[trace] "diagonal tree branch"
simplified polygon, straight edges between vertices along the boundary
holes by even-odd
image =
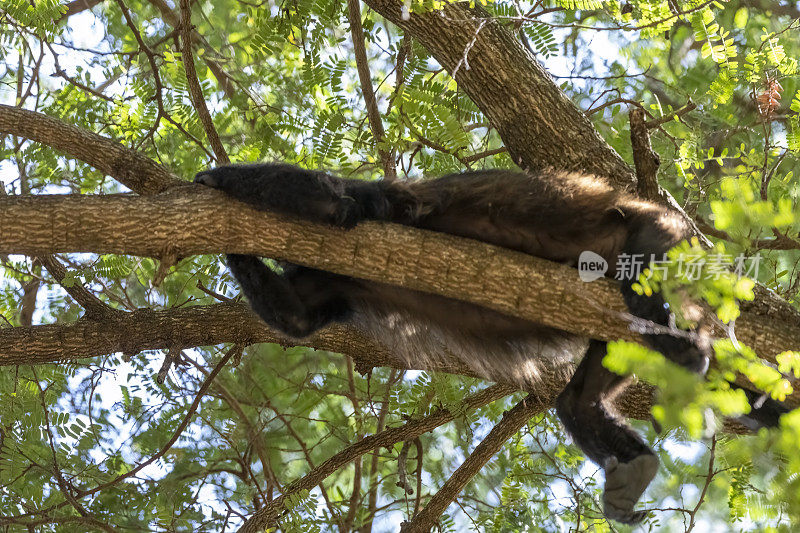
[[[523,168],[538,169],[547,167],[590,172],[606,178],[619,189],[633,189],[634,175],[629,166],[600,136],[581,110],[562,92],[549,75],[515,36],[483,9],[465,2],[444,3],[443,9],[419,13],[403,13],[404,3],[396,0],[365,0],[366,4],[420,42],[454,77],[460,86],[482,111],[497,130],[514,161]]]
[[[186,184],[157,163],[140,152],[130,149],[115,141],[40,113],[0,104],[0,133],[16,135],[47,145],[58,151],[80,160],[113,177],[132,190],[142,194],[155,194],[177,185]]]
[[[379,447],[390,446],[398,442],[412,440],[454,419],[454,415],[446,409],[439,409],[432,414],[420,419],[410,421],[401,427],[387,429],[377,434],[366,437],[351,445],[321,464],[306,475],[289,485],[281,496],[272,501],[269,505],[257,511],[251,516],[239,530],[240,533],[259,533],[272,526],[283,511],[289,496],[314,487],[335,471],[357,458]],[[467,412],[510,394],[513,390],[501,385],[495,385],[464,399],[463,407]]]
[[[396,170],[392,153],[388,151],[381,145],[385,140],[385,132],[372,85],[371,75],[364,40],[364,33],[361,19],[360,0],[347,0],[348,8],[348,16],[350,24],[350,30],[357,70],[367,111],[368,123],[373,136],[386,178],[392,180],[396,178]]]
[[[100,319],[124,312],[115,309],[107,305],[91,292],[82,286],[76,283],[68,284],[63,283],[67,275],[67,270],[54,255],[50,255],[38,256],[39,260],[51,275],[62,287],[85,311],[85,316],[96,319]]]
[[[228,98],[232,98],[236,96],[237,90],[242,90],[241,88],[237,88],[231,76],[227,73],[219,62],[211,58],[209,53],[205,53],[203,57],[205,63],[215,76],[220,87],[225,93]],[[177,29],[181,23],[179,14],[170,7],[165,0],[149,0],[150,3],[159,10],[164,22]],[[210,50],[211,48],[207,41],[193,28],[192,31],[192,41],[195,46],[201,45]]]
[[[192,44],[194,30],[191,21],[191,2],[187,0],[180,0],[180,9],[181,17],[179,26],[181,35],[180,50],[190,96],[194,107],[218,162],[223,164],[229,162],[229,157],[220,139],[205,101],[195,68]]]
[[[540,396],[529,395],[510,410],[505,413],[500,421],[476,447],[473,451],[448,479],[440,489],[430,500],[427,504],[409,523],[405,523],[401,528],[401,533],[427,533],[431,530],[441,515],[458,496],[467,484],[502,447],[504,443],[521,429],[533,416],[549,407],[555,398],[549,398],[544,402]]]

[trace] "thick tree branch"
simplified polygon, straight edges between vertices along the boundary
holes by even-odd
[[[606,339],[637,339],[621,315],[626,311],[614,283],[607,280],[586,284],[579,281],[575,269],[527,255],[453,236],[389,224],[365,223],[350,232],[258,211],[224,196],[220,192],[199,187],[144,198],[133,195],[0,197],[0,253],[40,254],[46,251],[57,253],[112,253],[159,257],[168,250],[180,257],[221,252],[267,256],[343,274],[466,300],[510,314],[579,334]],[[19,220],[25,220],[26,231],[18,231]]]
[[[218,304],[162,310],[141,309],[131,313],[120,313],[101,321],[90,318],[83,318],[67,325],[41,325],[29,327],[0,328],[0,366],[24,364],[33,365],[81,359],[119,352],[130,355],[146,350],[181,348],[231,343],[245,346],[256,343],[276,343],[286,347],[309,346],[322,350],[345,354],[353,358],[359,371],[364,372],[375,367],[390,367],[403,370],[439,371],[481,378],[517,386],[494,376],[478,375],[448,353],[438,354],[432,359],[443,362],[434,366],[409,366],[391,351],[353,328],[337,325],[331,326],[301,341],[288,338],[270,329],[243,302]],[[570,363],[553,361],[551,365],[541,364],[540,382],[530,387],[542,398],[554,398],[566,384]],[[647,386],[629,387],[617,406],[629,417],[648,418],[653,391]]]
[[[606,278],[590,283],[580,283],[574,269],[528,255],[453,236],[390,224],[364,223],[350,232],[258,211],[223,196],[220,192],[199,187],[186,188],[147,198],[125,195],[97,197],[65,196],[0,197],[0,253],[35,254],[69,252],[112,253],[158,257],[168,251],[179,256],[222,252],[267,256],[343,274],[465,300],[515,316],[577,334],[605,340],[626,339],[636,341],[639,337],[630,331],[628,318],[616,284]],[[781,351],[797,348],[800,341],[800,315],[787,304],[777,305],[763,298],[746,305],[736,325],[736,336],[771,361]],[[26,231],[18,232],[20,219],[25,221]]]
[[[145,350],[164,349],[177,346],[182,348],[227,343],[246,345],[263,342],[277,343],[286,346],[297,346],[298,342],[276,333],[270,329],[242,303],[224,303],[213,305],[187,307],[165,310],[141,309],[130,313],[121,312],[103,320],[83,318],[71,324],[7,328],[0,328],[0,366],[21,364],[32,365],[79,359],[118,352],[132,354]],[[302,345],[311,345],[323,350],[351,354],[364,369],[379,366],[391,366],[403,368],[403,363],[385,348],[377,345],[352,329],[336,326],[303,341]],[[464,368],[453,365],[442,369],[458,373],[467,372]]]
[[[466,2],[446,3],[442,9],[423,13],[410,13],[407,19],[403,18],[403,2],[396,0],[365,0],[368,5],[416,39],[453,75],[458,83],[497,129],[513,160],[523,168],[534,169],[548,167],[589,172],[605,177],[618,188],[632,190],[634,182],[633,172],[620,156],[601,138],[591,123],[554,82],[551,77],[512,33],[480,7],[471,8]]]
[[[386,224],[368,223],[348,232],[257,211],[213,191],[199,188],[145,198],[131,196],[79,197],[59,196],[7,197],[0,199],[0,253],[85,252],[161,256],[166,248],[180,256],[224,252],[251,254],[277,258],[340,273],[469,301],[507,313],[581,335],[610,340],[621,338],[636,340],[624,317],[625,309],[614,283],[606,279],[587,284],[578,282],[574,269],[527,255],[452,236]],[[800,337],[800,321],[796,313],[783,317],[742,317],[737,323],[737,336],[767,356],[796,346]],[[27,220],[25,233],[14,229],[19,220]],[[453,264],[461,265],[458,269],[448,268]]]
[[[171,187],[185,183],[167,171],[160,165],[140,152],[130,149],[115,141],[40,113],[0,104],[0,133],[10,134],[26,138],[49,146],[58,151],[80,160],[113,177],[129,188],[141,194],[152,194],[161,192]]]

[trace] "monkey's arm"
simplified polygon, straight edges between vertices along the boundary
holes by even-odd
[[[286,164],[266,164],[236,165],[223,166],[200,172],[195,177],[194,182],[221,190],[232,197],[260,209],[273,211],[299,216],[308,220],[348,228],[352,227],[365,218],[384,219],[388,213],[388,205],[379,182],[364,182],[356,180],[346,180],[320,172],[310,171]]]

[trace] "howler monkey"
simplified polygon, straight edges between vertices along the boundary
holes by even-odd
[[[607,344],[535,324],[472,304],[294,265],[285,265],[282,274],[270,269],[257,256],[227,255],[227,264],[256,313],[269,325],[292,337],[303,338],[332,322],[351,322],[382,339],[412,365],[445,350],[483,375],[511,378],[524,385],[535,381],[540,360],[562,358],[581,352],[585,354],[557,403],[557,413],[578,446],[590,459],[605,468],[604,511],[609,518],[626,523],[639,522],[647,513],[633,508],[658,469],[658,458],[639,436],[615,413],[610,401],[628,381],[602,366]],[[431,180],[409,181],[371,181],[347,180],[285,164],[227,165],[198,173],[195,182],[220,190],[257,208],[300,216],[311,221],[349,228],[364,220],[383,220],[468,237],[573,266],[583,251],[590,250],[603,257],[610,267],[607,275],[614,276],[619,254],[659,257],[690,234],[683,217],[662,207],[619,192],[595,177],[565,172],[543,174],[491,170],[454,174]],[[708,338],[702,335],[673,335],[665,328],[652,328],[645,341],[674,362],[701,374],[707,370],[711,350]],[[620,289],[632,314],[666,327],[671,316],[660,295],[641,296],[631,288],[639,273],[623,278]],[[758,425],[775,425],[784,408],[779,403],[750,394],[753,405],[749,420]]]

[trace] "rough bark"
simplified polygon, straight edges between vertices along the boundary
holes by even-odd
[[[112,140],[65,123],[42,114],[0,104],[0,132],[21,136],[46,144],[71,156],[80,159],[105,172],[139,194],[154,194],[178,185],[188,185],[151,159]],[[759,285],[756,300],[742,304],[743,315],[736,328],[740,337],[768,357],[779,351],[798,347],[797,332],[800,327],[800,315],[793,307]],[[516,68],[532,77],[543,76],[539,81],[543,87],[560,92],[527,51],[521,56],[515,47],[506,50],[498,49],[493,52],[499,65],[509,69]],[[535,99],[529,99],[524,86],[510,85],[498,88],[501,93],[485,94],[480,104],[488,115],[502,114],[501,110],[491,111],[495,105],[503,107],[507,101],[531,106],[544,105]],[[422,34],[436,34],[443,22],[432,13],[424,16],[412,15],[408,23],[415,25],[413,31]],[[619,157],[599,138],[601,145],[594,145],[588,141],[571,145],[570,149],[578,150],[583,158],[591,159],[593,150],[598,150],[596,157],[606,147],[605,157]],[[483,64],[481,69],[472,68],[478,64],[473,62],[463,83],[476,85],[475,90],[480,92],[483,74],[474,71],[491,72],[492,64]],[[525,158],[539,158],[540,151],[537,143],[516,143],[516,149],[525,151]],[[521,122],[509,127],[509,143],[516,142],[513,133],[517,131],[524,137],[526,125]],[[558,143],[566,140],[558,138],[542,137],[539,142],[551,144],[555,151],[563,149]],[[502,37],[513,39],[502,27],[489,26],[481,29],[493,29]],[[582,114],[576,118],[572,113],[565,111],[562,120],[586,121]],[[440,53],[461,59],[451,47],[444,46]],[[628,334],[627,328],[610,330],[605,338],[611,338],[617,333]],[[578,123],[566,122],[563,129],[581,131]],[[562,305],[571,303],[558,301],[553,311],[563,312]],[[380,0],[386,10],[391,0]],[[464,268],[480,269],[480,265],[469,266],[463,263]],[[610,309],[617,311],[625,309],[619,305]],[[9,232],[15,225],[2,228]],[[610,289],[607,293],[616,295],[616,291]],[[583,288],[595,286],[582,284]],[[476,46],[483,42],[478,38]],[[542,312],[546,309],[541,301]]]
[[[199,242],[223,246],[226,251],[262,253],[349,274],[360,261],[366,265],[360,275],[463,298],[470,292],[478,303],[540,321],[542,313],[574,325],[575,310],[590,308],[586,314],[602,318],[575,326],[582,333],[605,338],[631,337],[619,315],[605,316],[601,310],[609,304],[616,311],[623,309],[612,284],[594,283],[589,291],[570,292],[570,285],[584,290],[587,286],[545,264],[490,247],[465,248],[456,240],[392,228],[367,227],[348,237],[340,232],[287,222],[279,217],[259,215],[285,229],[262,240],[239,242],[273,228],[255,226],[236,227],[244,219],[230,208],[205,205],[200,213],[187,213],[178,201],[171,211],[169,205],[155,205],[160,210],[145,217],[124,208],[111,213],[78,211],[74,222],[62,204],[52,213],[38,211],[32,224],[36,229],[32,247],[49,242],[46,253],[77,246],[99,251],[152,255],[198,253],[189,250],[220,251]],[[420,40],[449,71],[495,125],[513,157],[523,168],[555,167],[590,171],[609,178],[618,187],[629,188],[633,182],[632,172],[620,157],[606,144],[576,106],[569,101],[513,35],[479,8],[470,8],[465,4],[449,4],[441,11],[401,19],[401,3],[391,0],[368,0],[368,4]],[[44,124],[50,142],[42,140],[42,131],[20,131],[20,123],[8,122],[9,113],[0,113],[0,130],[48,143],[134,185],[129,187],[142,193],[160,192],[173,183],[154,162],[140,158],[113,142],[111,155],[94,150],[103,139],[75,128],[64,131],[69,135],[64,141],[51,139],[58,124]],[[769,353],[797,343],[798,322],[794,311],[773,301],[755,303],[736,329],[741,339]],[[86,351],[88,339],[104,343],[109,352],[107,333],[74,330],[76,343],[62,342],[62,346]],[[316,474],[299,480],[313,487],[335,470],[327,461]],[[71,326],[4,329],[14,336],[47,328],[55,335],[64,335]],[[7,224],[13,217],[0,220],[0,247],[14,240]],[[347,244],[346,250],[352,252],[352,262],[339,262],[342,254],[335,244]],[[377,256],[357,246],[365,242],[378,243]],[[129,317],[145,320],[160,312],[140,311]],[[350,331],[337,341],[350,343],[355,339]],[[52,223],[48,240],[42,237],[48,228],[37,220]],[[529,295],[540,285],[544,294],[537,294],[535,302]],[[156,344],[159,340],[153,330],[143,329]],[[180,336],[175,330],[165,331],[171,340]],[[450,274],[448,262],[457,265],[457,272]],[[196,327],[197,335],[207,334],[206,327]],[[331,340],[334,351],[347,351]],[[550,288],[553,280],[568,287]],[[185,226],[166,227],[171,222],[183,222]],[[373,241],[372,234],[383,234],[383,240]],[[214,323],[233,323],[215,316]],[[204,220],[209,213],[223,218]],[[432,280],[447,271],[444,281]],[[99,222],[100,232],[87,224]],[[28,356],[36,344],[28,342]],[[770,314],[780,312],[780,321]],[[24,215],[25,209],[13,211]]]
[[[339,325],[332,326],[302,341],[288,338],[270,329],[242,303],[224,303],[164,310],[141,309],[131,313],[121,313],[101,320],[83,318],[71,324],[7,328],[0,328],[0,366],[21,364],[32,365],[71,361],[119,352],[130,355],[146,350],[169,349],[177,346],[185,348],[226,343],[233,343],[245,346],[256,343],[276,343],[286,347],[297,346],[312,346],[317,349],[346,354],[354,358],[357,369],[362,373],[376,367],[390,367],[405,370],[439,371],[488,379],[489,377],[476,374],[455,359],[442,356],[442,366],[409,366],[388,349],[352,328]],[[629,388],[617,405],[629,417],[647,418],[652,400],[652,389],[644,385]],[[566,372],[559,365],[543,366],[541,372],[541,383],[533,390],[541,399],[552,399],[564,388]]]
[[[41,325],[0,329],[0,366],[25,364],[31,365],[81,359],[119,352],[130,355],[143,351],[179,347],[183,348],[228,343],[247,345],[264,342],[277,343],[285,346],[310,345],[322,350],[348,354],[356,359],[361,369],[383,366],[406,368],[402,361],[389,351],[350,328],[333,326],[301,342],[283,336],[271,330],[242,303],[222,303],[164,310],[140,309],[131,313],[120,312],[111,317],[101,319],[83,318],[71,324]],[[442,370],[455,373],[468,373],[465,367],[454,365],[420,370]]]
[[[141,194],[154,194],[180,184],[187,184],[170,173],[157,163],[140,152],[130,149],[115,141],[43,114],[5,105],[0,105],[0,133],[16,135],[48,145],[58,151],[80,160],[113,177],[129,188]]]
[[[454,77],[459,85],[481,110],[497,130],[514,161],[523,168],[537,169],[547,167],[589,172],[605,177],[618,188],[633,190],[634,176],[629,166],[600,136],[586,116],[560,89],[540,64],[512,33],[480,7],[470,7],[468,2],[446,3],[442,9],[425,13],[412,13],[404,21],[402,10],[404,3],[396,0],[364,0],[369,6],[419,41]]]
[[[339,273],[471,301],[510,314],[576,333],[606,339],[637,339],[618,315],[626,310],[613,283],[605,279],[588,285],[580,282],[574,269],[483,243],[389,224],[366,223],[349,232],[257,211],[225,197],[218,192],[198,187],[144,198],[130,195],[68,196],[44,195],[0,198],[0,253],[109,253],[156,257],[175,255],[179,257],[222,252],[267,256]],[[20,231],[19,220],[25,220],[25,231]]]
[[[281,259],[338,273],[438,294],[483,305],[505,313],[581,335],[606,340],[624,339],[637,341],[639,337],[628,329],[624,306],[614,281],[603,279],[590,283],[579,282],[575,270],[563,265],[467,239],[390,224],[366,223],[348,232],[255,210],[229,199],[218,192],[196,186],[145,198],[132,195],[0,197],[0,253],[39,254],[77,252],[128,254],[153,257],[190,255],[225,252],[258,255]],[[770,361],[782,350],[797,349],[800,342],[800,317],[787,305],[781,309],[763,303],[752,307],[737,322],[736,335]],[[20,231],[19,220],[25,220],[25,231]]]
[[[659,196],[659,185],[657,179],[657,173],[660,163],[659,157],[652,148],[649,133],[645,121],[644,111],[638,107],[631,107],[629,114],[630,136],[637,181],[637,192],[641,197],[655,202]]]

